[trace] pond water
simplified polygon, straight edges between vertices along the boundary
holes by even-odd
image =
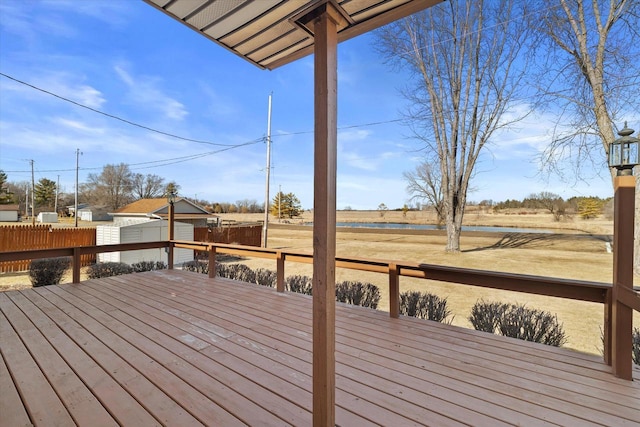
[[[414,224],[392,223],[370,223],[348,222],[337,222],[336,227],[363,228],[394,229],[432,230],[444,230],[445,226]],[[499,232],[504,233],[508,232],[521,233],[538,233],[549,234],[554,233],[554,231],[542,229],[525,228],[505,227],[479,226],[463,226],[462,231],[495,232]],[[305,223],[305,225],[313,225],[313,223]]]

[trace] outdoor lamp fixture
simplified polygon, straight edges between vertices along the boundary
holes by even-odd
[[[635,131],[628,128],[626,121],[624,128],[618,132],[619,138],[612,142],[609,147],[609,166],[618,170],[614,180],[614,222],[613,245],[613,277],[610,308],[607,308],[610,321],[606,322],[604,337],[605,347],[605,361],[612,366],[614,374],[623,379],[632,380],[633,375],[631,355],[632,351],[632,341],[630,337],[632,332],[633,318],[633,308],[627,301],[633,301],[634,296],[633,287],[634,244],[635,178],[632,173],[632,168],[640,163],[640,155],[639,151],[640,139],[631,136]]]
[[[625,121],[625,126],[622,130],[618,131],[619,138],[612,142],[609,147],[609,167],[617,169],[617,173],[619,176],[632,175],[632,168],[640,163],[640,139],[632,136],[634,130],[628,128]]]
[[[167,200],[170,205],[172,205],[175,203],[176,199],[176,194],[174,191],[170,191],[167,195]]]

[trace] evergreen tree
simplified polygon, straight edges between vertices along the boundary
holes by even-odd
[[[299,199],[292,193],[286,193],[279,192],[273,199],[270,210],[271,215],[281,218],[289,218],[289,219],[300,216],[303,212]]]
[[[56,183],[53,181],[46,178],[41,178],[36,184],[34,190],[34,195],[36,206],[46,209],[51,210],[54,206],[56,191]]]
[[[0,170],[0,204],[10,204],[14,202],[13,193],[9,191],[6,185],[7,183],[7,175],[4,171]]]

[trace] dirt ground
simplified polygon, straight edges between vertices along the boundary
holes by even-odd
[[[346,257],[406,261],[478,269],[603,282],[610,282],[612,277],[612,254],[607,251],[607,236],[612,233],[612,222],[605,219],[586,220],[576,219],[556,223],[549,214],[512,212],[498,215],[477,210],[466,215],[465,225],[494,225],[527,228],[535,227],[554,230],[557,234],[479,233],[463,233],[461,240],[462,252],[456,255],[444,252],[446,237],[443,232],[394,232],[354,230],[337,232],[337,255]],[[597,354],[602,348],[600,335],[603,319],[603,305],[597,304],[430,281],[402,277],[400,283],[402,292],[408,290],[428,291],[446,298],[454,316],[453,325],[472,327],[467,318],[473,305],[477,300],[523,303],[532,308],[543,309],[557,315],[568,336],[566,347]],[[274,220],[269,228],[268,247],[312,253],[312,227],[292,227]],[[384,222],[429,223],[434,220],[426,212],[386,212],[382,217],[379,212],[341,211],[336,214],[338,222]],[[379,309],[388,310],[388,279],[386,275],[339,269],[336,274],[337,281],[356,280],[373,283],[381,289],[382,298]],[[24,273],[0,273],[0,290],[16,289],[30,287],[28,276]],[[221,214],[222,220],[234,220],[239,222],[263,220],[263,214]],[[287,263],[285,275],[302,274],[311,276],[311,265]],[[275,261],[248,258],[245,263],[253,268],[261,267],[275,269]],[[306,212],[302,219],[292,220],[290,224],[312,221],[312,215]],[[640,316],[634,312],[634,325],[640,328]],[[640,285],[640,277],[635,277],[635,286]],[[70,282],[69,274],[62,282]]]

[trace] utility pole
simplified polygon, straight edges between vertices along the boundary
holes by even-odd
[[[25,197],[25,218],[28,218],[29,216],[29,186],[27,183],[25,190],[26,190]]]
[[[32,184],[31,182],[32,187],[31,198],[31,209],[32,225],[35,225],[35,196],[34,198],[35,190],[34,168],[34,160],[30,160],[31,168],[31,178]]]
[[[281,185],[279,185],[278,202],[278,221],[280,224],[281,220],[281,198],[282,194]]]
[[[60,175],[57,175],[57,180],[56,189],[54,207],[54,211],[56,212],[56,216],[58,213],[58,206],[59,188],[59,179]]]
[[[75,186],[75,190],[74,211],[75,226],[77,229],[78,225],[78,182],[79,160],[79,156],[81,153],[79,149],[77,149],[76,152],[76,167]]]
[[[265,199],[264,208],[265,212],[262,237],[263,244],[262,246],[266,248],[267,246],[268,226],[269,210],[269,197],[270,175],[270,166],[271,144],[271,119],[272,97],[272,92],[268,99],[268,115],[267,136],[266,140],[267,144],[266,169]]]

